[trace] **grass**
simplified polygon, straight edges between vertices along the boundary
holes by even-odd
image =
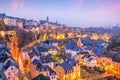
[[[51,55],[52,58],[57,62],[61,62],[61,55]]]

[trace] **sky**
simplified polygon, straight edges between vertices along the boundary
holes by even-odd
[[[53,22],[56,22],[56,19],[59,23],[63,24],[67,24],[66,25],[74,27],[75,26],[84,27],[88,27],[93,26],[91,27],[103,26],[107,26],[120,23],[120,0],[0,0],[0,13],[6,13],[6,15],[23,18],[29,19],[33,19],[38,21],[39,20],[45,20],[47,16],[49,16],[49,20]]]

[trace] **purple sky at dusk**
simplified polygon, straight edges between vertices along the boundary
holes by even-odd
[[[104,26],[111,25],[115,24],[120,23],[120,0],[1,0],[0,5],[0,13],[5,13],[10,16],[20,17],[24,18],[29,19],[39,20],[46,19],[46,16],[49,16],[50,20],[50,21],[55,22],[57,20],[59,21],[57,22],[63,23],[70,26],[78,26],[82,27],[97,26]]]

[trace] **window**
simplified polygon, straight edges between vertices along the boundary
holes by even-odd
[[[10,72],[8,72],[8,75],[10,75]]]
[[[10,77],[7,78],[10,79]]]
[[[10,69],[13,70],[13,67]]]

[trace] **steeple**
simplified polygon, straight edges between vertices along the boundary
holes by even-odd
[[[80,37],[77,42],[77,47],[82,47],[83,46],[83,42],[82,44]]]
[[[47,21],[48,22],[49,22],[49,18],[48,15],[46,19]]]

